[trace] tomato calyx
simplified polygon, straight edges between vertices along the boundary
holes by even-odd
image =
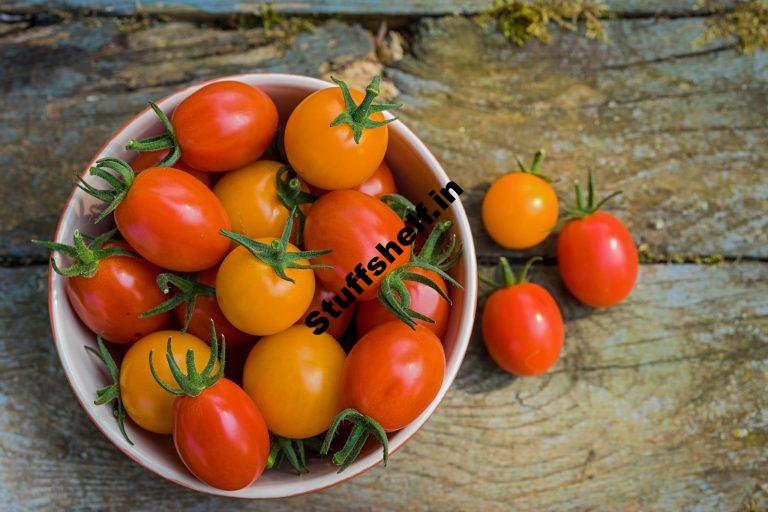
[[[125,197],[132,184],[135,177],[135,173],[128,163],[120,159],[111,157],[106,157],[96,161],[96,166],[89,169],[89,174],[100,178],[107,182],[112,188],[106,189],[97,189],[78,176],[77,187],[92,196],[102,201],[107,203],[107,207],[97,216],[94,222],[99,222],[117,208]],[[111,169],[118,173],[118,177],[112,174],[106,169]]]
[[[293,208],[290,213],[280,239],[275,239],[269,244],[257,241],[240,234],[225,230],[219,231],[225,236],[233,240],[248,250],[253,256],[271,267],[280,278],[292,283],[296,282],[285,273],[285,269],[294,269],[311,270],[325,268],[333,268],[329,265],[323,264],[301,264],[295,260],[304,259],[309,260],[332,252],[331,249],[321,250],[289,252],[287,249],[295,215],[298,208]]]
[[[150,106],[161,121],[166,129],[166,133],[160,135],[149,137],[140,141],[132,138],[125,147],[128,150],[133,150],[141,152],[150,151],[154,151],[162,149],[170,149],[167,155],[154,166],[161,167],[170,167],[178,161],[181,155],[181,149],[177,141],[174,128],[165,113],[153,102],[148,102]]]
[[[569,219],[586,217],[600,210],[608,201],[622,193],[622,191],[615,191],[605,197],[598,202],[596,202],[594,187],[594,182],[592,170],[588,168],[588,188],[586,202],[582,192],[580,180],[574,180],[574,187],[576,199],[576,205],[567,208],[566,210],[569,216]]]
[[[113,401],[113,414],[116,419],[121,433],[126,440],[130,445],[134,445],[133,441],[129,438],[125,429],[125,421],[126,413],[122,399],[119,382],[119,370],[114,360],[105,345],[100,334],[97,337],[98,351],[89,346],[84,346],[85,350],[99,357],[106,367],[112,380],[112,384],[99,389],[96,392],[97,398],[94,402],[95,405],[103,405]]]
[[[546,155],[543,149],[538,149],[535,154],[530,168],[525,166],[517,155],[513,155],[518,166],[519,172],[536,176],[547,182],[553,181],[548,177],[540,173],[540,169],[541,165],[544,160]]]
[[[149,365],[151,374],[157,383],[166,391],[174,395],[195,397],[200,395],[204,390],[214,385],[224,374],[226,347],[224,335],[221,336],[222,341],[220,357],[218,347],[217,336],[213,320],[211,320],[210,337],[211,350],[209,360],[202,371],[196,370],[194,352],[191,348],[186,351],[186,364],[187,374],[183,373],[174,359],[171,346],[172,338],[168,338],[166,349],[166,359],[172,374],[179,388],[174,388],[167,384],[157,375],[153,363],[153,351],[149,351]],[[219,360],[219,368],[217,372],[213,373],[217,360]]]
[[[451,300],[435,281],[426,276],[412,271],[415,267],[433,272],[452,285],[462,289],[462,286],[444,271],[454,265],[462,251],[461,247],[456,251],[456,235],[445,236],[452,223],[449,219],[437,224],[428,237],[419,253],[413,256],[410,262],[390,272],[382,281],[378,294],[378,298],[382,305],[398,319],[414,330],[417,324],[415,320],[420,320],[430,323],[434,323],[433,319],[410,308],[411,300],[404,281],[411,281],[423,284],[438,293],[448,304],[452,304]],[[437,253],[438,246],[442,246]]]
[[[181,332],[186,333],[194,310],[194,307],[197,297],[202,295],[215,297],[216,292],[214,287],[199,282],[196,274],[192,274],[185,276],[179,275],[172,273],[163,273],[157,276],[157,283],[162,292],[166,295],[170,293],[170,283],[178,290],[170,299],[147,311],[139,314],[139,318],[145,318],[173,310],[181,304],[185,304],[185,320]]]
[[[479,279],[485,284],[495,290],[510,287],[524,283],[529,281],[528,273],[534,262],[543,260],[543,258],[539,256],[534,256],[526,262],[518,277],[515,275],[506,257],[499,257],[499,266],[503,279],[501,283],[496,282],[481,275],[479,275]]]
[[[300,207],[303,204],[311,203],[317,200],[315,196],[307,192],[302,191],[300,182],[298,178],[298,174],[287,166],[283,165],[278,170],[276,174],[277,195],[282,204],[293,214],[295,211],[296,221],[296,240],[297,244],[301,243],[306,216]]]
[[[388,194],[381,197],[380,200],[396,213],[401,220],[405,221],[409,214],[411,214],[416,217],[418,216],[417,208],[409,199],[399,194]]]
[[[371,434],[382,444],[384,467],[388,462],[388,439],[384,430],[376,420],[352,408],[348,408],[339,413],[334,419],[329,428],[320,450],[321,455],[327,455],[340,424],[344,421],[348,421],[353,424],[353,428],[343,447],[332,456],[333,463],[339,466],[338,474],[343,471],[356,460]]]
[[[266,467],[270,469],[279,467],[286,459],[298,475],[309,473],[309,469],[306,460],[306,456],[305,441],[316,441],[311,438],[306,440],[302,439],[294,439],[281,436],[273,433],[272,435],[273,439],[271,444]]]
[[[352,130],[355,143],[359,143],[364,129],[382,127],[398,118],[386,119],[383,121],[374,121],[368,118],[371,114],[400,108],[403,105],[392,103],[373,104],[374,98],[379,95],[380,76],[375,76],[365,90],[365,96],[361,103],[357,105],[351,95],[347,84],[343,81],[331,76],[331,80],[339,86],[345,103],[345,110],[330,123],[331,128],[341,124],[346,124],[350,126]]]
[[[107,258],[114,256],[139,257],[136,254],[121,247],[114,246],[105,249],[101,247],[107,242],[110,241],[117,230],[115,229],[104,233],[93,239],[89,245],[85,243],[80,231],[76,229],[73,233],[73,246],[49,241],[33,240],[32,242],[39,246],[60,252],[74,259],[75,263],[69,267],[62,269],[56,265],[55,259],[51,256],[51,264],[54,271],[64,277],[74,277],[78,276],[90,278],[96,274],[99,262]]]

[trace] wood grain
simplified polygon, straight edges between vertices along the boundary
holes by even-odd
[[[765,469],[768,464],[768,395],[768,268],[762,263],[706,267],[693,265],[643,266],[637,289],[625,303],[608,311],[594,311],[576,305],[561,288],[554,268],[540,267],[532,277],[554,291],[567,319],[567,339],[563,355],[553,371],[541,378],[515,379],[497,369],[488,359],[478,338],[473,340],[457,381],[427,425],[394,457],[388,469],[377,468],[339,487],[299,498],[266,502],[247,502],[208,497],[179,488],[146,471],[116,450],[90,423],[68,387],[48,332],[44,267],[0,269],[0,403],[4,411],[0,418],[0,501],[20,509],[117,510],[241,510],[469,510],[738,510],[750,499],[766,506]]]

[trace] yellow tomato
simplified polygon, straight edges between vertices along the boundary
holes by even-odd
[[[166,359],[166,348],[170,337],[173,357],[182,370],[186,372],[186,354],[189,349],[193,350],[196,367],[203,368],[210,357],[210,346],[198,337],[178,331],[166,330],[152,333],[142,338],[131,346],[126,353],[120,366],[120,392],[128,416],[142,428],[160,434],[171,434],[173,426],[173,406],[178,397],[162,389],[152,376],[149,366],[149,355],[152,351],[153,365],[158,376],[167,384],[177,387]]]
[[[262,338],[252,349],[245,363],[242,385],[261,411],[270,431],[283,437],[302,439],[317,435],[326,430],[335,416],[341,411],[342,372],[346,353],[333,337],[326,333],[316,335],[304,325],[295,325],[279,333]]]
[[[285,274],[295,282],[283,279],[266,263],[252,255],[246,248],[239,246],[229,253],[220,266],[216,280],[216,295],[219,306],[227,319],[240,330],[247,333],[261,336],[274,334],[284,330],[295,323],[305,312],[312,300],[315,288],[315,276],[311,269],[285,268]],[[260,238],[255,241],[269,245],[277,239],[271,238]],[[297,248],[288,242],[287,252],[298,252]],[[306,259],[298,259],[294,262],[305,266],[309,263]]]
[[[279,237],[287,220],[289,211],[278,197],[276,181],[277,172],[283,164],[268,160],[259,160],[249,165],[225,174],[214,186],[213,191],[224,207],[230,220],[232,231],[252,238],[265,237]],[[302,190],[307,191],[306,185],[302,183]]]

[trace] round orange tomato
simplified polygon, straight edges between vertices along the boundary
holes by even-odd
[[[375,172],[383,160],[388,145],[388,129],[382,111],[397,107],[397,105],[371,105],[379,90],[379,77],[375,77],[364,93],[354,89],[350,90],[344,82],[333,79],[339,87],[331,87],[315,92],[303,100],[294,110],[288,120],[285,131],[285,151],[292,168],[308,183],[321,189],[334,190],[353,188],[361,184]]]
[[[543,157],[543,152],[539,151],[530,170],[520,165],[521,171],[505,175],[493,183],[485,196],[482,206],[482,217],[485,228],[494,241],[505,248],[521,250],[535,246],[544,240],[556,225],[558,216],[558,201],[554,190],[549,182],[537,172]]]
[[[123,358],[120,369],[120,392],[128,416],[143,429],[160,434],[170,434],[173,430],[173,406],[178,397],[162,389],[152,376],[149,365],[149,355],[152,351],[153,365],[158,376],[166,382],[174,382],[171,371],[166,359],[166,351],[168,339],[172,340],[171,344],[173,357],[179,366],[185,367],[187,350],[193,350],[195,363],[200,368],[204,367],[210,356],[211,349],[208,344],[195,336],[177,331],[166,330],[154,332],[139,340],[130,347]]]
[[[345,359],[344,351],[334,338],[326,333],[315,335],[312,330],[302,325],[295,325],[277,334],[263,337],[252,349],[245,364],[243,376],[243,386],[263,415],[270,431],[281,436],[296,439],[304,439],[321,433],[327,429],[333,419],[341,410],[342,375]]]

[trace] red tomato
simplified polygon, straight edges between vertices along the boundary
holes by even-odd
[[[608,307],[617,304],[627,297],[633,288],[638,274],[638,255],[632,236],[622,222],[609,213],[598,211],[603,204],[619,192],[611,194],[598,203],[594,205],[594,189],[592,173],[589,172],[589,191],[587,203],[583,200],[579,183],[576,181],[577,207],[571,211],[575,218],[567,222],[559,234],[557,252],[559,269],[565,284],[574,296],[582,302],[593,307]]]
[[[530,261],[521,274],[519,279],[515,278],[505,258],[501,258],[501,264],[505,278],[504,284],[491,294],[487,301],[483,312],[482,323],[483,340],[492,359],[507,372],[522,376],[534,376],[545,372],[555,364],[561,351],[564,337],[564,328],[561,314],[557,304],[547,290],[537,284],[526,282],[528,266],[535,260]]]
[[[379,166],[369,178],[352,189],[380,199],[384,195],[396,194],[399,193],[394,180],[393,174],[386,161],[382,161]],[[321,189],[314,187],[309,187],[314,195],[319,196],[326,194],[328,190]]]
[[[345,406],[353,408],[377,421],[385,431],[395,431],[407,426],[421,414],[437,395],[442,384],[445,368],[445,358],[441,342],[434,333],[419,324],[413,330],[399,320],[378,326],[360,339],[348,355],[344,366],[343,399]]]
[[[229,251],[230,241],[220,233],[221,229],[229,230],[230,226],[226,212],[212,191],[187,173],[173,168],[154,167],[146,170],[137,175],[114,211],[116,225],[124,237],[137,252],[148,260],[166,269],[185,272],[199,271],[216,265]]]
[[[270,145],[277,129],[278,117],[276,106],[267,94],[257,87],[235,81],[220,81],[205,86],[186,98],[175,110],[171,119],[184,162],[196,169],[211,172],[220,172],[240,168],[258,159]]]
[[[128,244],[117,242],[103,244],[112,236],[111,232],[95,239],[88,248],[80,247],[80,254],[91,262],[93,275],[89,277],[90,272],[69,277],[66,284],[66,292],[71,305],[84,324],[90,329],[113,343],[124,344],[132,343],[148,334],[161,329],[168,323],[168,313],[146,318],[138,318],[141,313],[162,303],[164,298],[156,283],[156,278],[163,270],[142,258],[119,255],[106,256],[103,251],[117,248],[133,252]],[[75,256],[67,249],[63,250],[61,245],[48,242],[37,242],[42,246],[61,251],[69,256]],[[74,235],[76,245],[83,244],[81,234],[77,230]],[[53,269],[67,276],[69,268],[62,270],[55,265]],[[83,262],[76,261],[74,268]]]
[[[344,308],[335,308],[336,312],[340,310],[340,316],[334,317],[330,313],[326,315],[329,321],[329,325],[327,331],[336,341],[340,340],[351,322],[354,315],[357,303],[353,303],[350,307]],[[315,292],[311,303],[306,312],[297,323],[304,324],[307,316],[313,311],[323,311],[322,306],[324,301],[332,302],[336,294],[328,290],[321,284],[317,283],[315,288]]]
[[[411,254],[411,246],[398,243],[398,235],[405,227],[403,221],[389,208],[377,199],[354,190],[337,190],[324,195],[313,204],[307,216],[304,233],[305,249],[310,250],[332,249],[330,253],[313,259],[313,263],[330,265],[334,268],[315,270],[316,275],[327,289],[341,291],[345,286],[348,274],[360,264],[358,285],[362,291],[359,295],[360,301],[374,298],[382,279],[386,274],[408,262]],[[376,247],[381,243],[381,251]]]
[[[416,323],[422,325],[434,333],[440,338],[445,334],[450,310],[450,304],[433,289],[423,284],[410,280],[403,280],[404,284],[410,297],[410,308],[419,313],[432,319],[435,323],[431,323],[415,318]],[[358,306],[358,313],[356,317],[357,335],[362,336],[377,326],[396,319],[394,315],[384,307],[378,299],[361,302]],[[444,279],[434,272],[418,267],[409,269],[409,272],[427,277],[437,284],[444,293],[448,294],[447,286]]]
[[[164,158],[168,155],[171,149],[162,149],[158,150],[138,152],[136,156],[131,161],[131,166],[135,173],[138,173],[149,168],[154,167]],[[180,159],[172,167],[189,173],[204,184],[209,188],[213,185],[210,173],[197,170],[187,165]]]

